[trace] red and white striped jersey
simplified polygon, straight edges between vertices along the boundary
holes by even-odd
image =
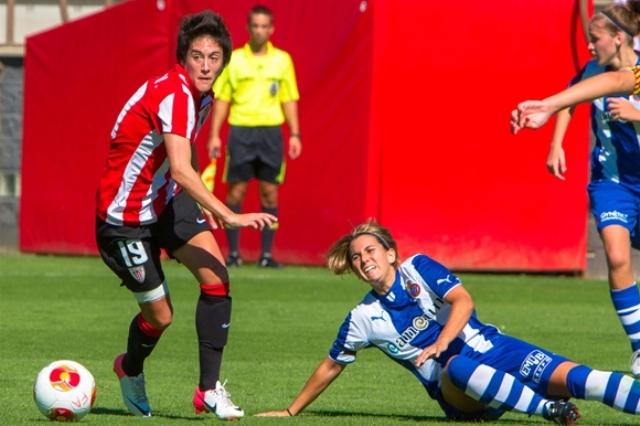
[[[135,92],[122,109],[111,132],[111,141],[105,170],[100,181],[97,196],[97,216],[109,224],[135,226],[154,223],[165,207],[179,189],[175,181],[171,179],[163,134],[172,134],[184,137],[193,142],[198,131],[208,115],[211,105],[211,96],[207,95],[201,98],[185,71],[180,65],[176,65],[172,70],[159,77],[148,80]]]

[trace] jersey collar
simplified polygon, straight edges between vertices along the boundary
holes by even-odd
[[[267,50],[265,55],[255,55],[252,50],[250,45],[247,41],[243,48],[246,54],[250,56],[267,56],[272,54],[274,48],[272,43],[268,40],[266,47],[267,45]]]
[[[371,294],[384,306],[391,309],[400,309],[409,305],[416,303],[414,299],[409,296],[406,290],[402,285],[402,281],[399,270],[396,274],[394,282],[388,292],[383,295],[380,295],[373,290],[371,290]]]
[[[175,64],[174,70],[188,86],[191,93],[195,101],[196,105],[200,102],[202,95],[196,88],[193,82],[190,78],[183,66],[179,64]]]

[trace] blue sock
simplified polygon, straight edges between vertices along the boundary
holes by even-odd
[[[514,410],[532,415],[542,415],[544,405],[549,401],[518,380],[510,374],[493,368],[464,356],[458,355],[450,362],[447,368],[447,372],[453,384],[462,390],[473,399],[486,404],[492,407],[507,410]]]
[[[635,282],[630,287],[618,290],[609,290],[613,304],[620,321],[631,344],[632,350],[635,351],[640,349],[640,292]]]
[[[608,372],[593,370],[583,365],[579,365],[571,369],[567,376],[567,386],[572,396],[582,399],[599,401],[618,410],[633,414],[638,414],[640,409],[640,382],[630,377],[618,372]]]

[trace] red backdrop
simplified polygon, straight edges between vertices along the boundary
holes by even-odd
[[[551,124],[540,132],[524,132],[516,137],[509,135],[508,118],[511,109],[522,99],[541,97],[564,87],[580,65],[588,59],[575,1],[540,0],[523,2],[486,1],[482,2],[429,2],[428,9],[421,0],[408,0],[401,2],[379,2],[375,15],[375,50],[383,53],[374,61],[375,92],[378,96],[373,109],[372,134],[379,135],[380,157],[378,216],[395,232],[406,255],[421,249],[461,269],[484,269],[581,270],[585,268],[587,204],[585,189],[588,175],[588,107],[580,107],[565,143],[568,164],[567,181],[561,182],[546,172],[545,164],[552,128]],[[394,81],[392,90],[379,90]]]
[[[301,93],[300,116],[304,147],[302,158],[288,162],[286,181],[281,191],[281,226],[276,241],[277,258],[288,263],[320,264],[331,241],[367,217],[375,217],[394,231],[405,256],[421,249],[456,269],[535,270],[584,270],[586,237],[587,121],[584,109],[578,113],[565,144],[570,168],[566,183],[552,179],[544,167],[551,127],[514,138],[508,134],[507,116],[517,101],[530,97],[540,97],[563,87],[586,56],[574,0],[464,3],[378,0],[326,0],[322,2],[265,1],[276,13],[274,44],[289,51],[294,59]],[[120,109],[133,91],[151,74],[164,72],[175,60],[175,34],[181,16],[211,7],[225,17],[236,47],[246,42],[246,14],[254,0],[191,0],[177,1],[135,0],[27,39],[20,243],[25,252],[94,253],[94,195],[108,145],[108,134]],[[246,256],[256,258],[259,248],[258,233],[244,230],[242,242]],[[259,208],[254,186],[247,200],[247,209]],[[224,198],[225,186],[217,180],[215,195]],[[204,138],[199,138],[198,148],[204,165]],[[226,244],[223,234],[215,233],[223,248]]]

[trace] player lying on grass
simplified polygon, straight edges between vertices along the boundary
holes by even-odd
[[[437,400],[447,417],[456,420],[495,420],[508,410],[539,416],[560,424],[571,425],[580,417],[576,406],[567,400],[571,397],[600,401],[621,411],[638,414],[640,398],[640,382],[617,372],[597,371],[530,343],[503,334],[493,326],[482,323],[475,314],[473,300],[458,278],[446,268],[424,254],[415,254],[400,264],[397,244],[388,230],[373,222],[356,226],[353,231],[336,242],[328,253],[328,268],[337,275],[352,271],[372,288],[364,298],[346,317],[327,357],[316,369],[290,405],[284,410],[260,413],[259,416],[295,416],[317,398],[347,366],[355,361],[358,350],[373,346],[413,373],[422,384],[431,398]]]

